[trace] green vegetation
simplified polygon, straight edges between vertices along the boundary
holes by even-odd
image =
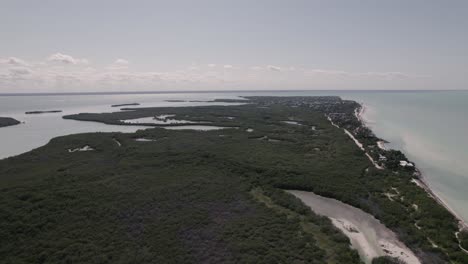
[[[0,127],[4,127],[9,126],[20,124],[21,123],[17,120],[9,117],[0,117]]]
[[[320,195],[337,199],[371,213],[399,236],[418,256],[424,263],[468,263],[467,255],[460,250],[455,233],[458,224],[451,215],[411,181],[416,175],[402,168],[378,170],[343,131],[331,125],[325,115],[342,112],[342,117],[354,112],[356,104],[333,97],[304,97],[298,98],[252,97],[252,103],[247,105],[174,108],[146,108],[115,113],[74,115],[67,118],[116,124],[122,124],[121,120],[160,115],[175,114],[174,118],[231,128],[211,131],[167,130],[156,127],[131,134],[113,133],[98,133],[74,135],[56,138],[47,145],[19,156],[0,161],[0,259],[7,263],[293,263],[359,263],[357,253],[349,248],[349,240],[334,227],[328,219],[316,215],[299,200],[281,189],[295,189],[312,191]],[[76,149],[88,145],[95,151],[68,153],[67,149]],[[385,196],[389,192],[396,193],[392,200]],[[155,141],[138,142],[138,138],[152,139]],[[296,121],[297,125],[284,123],[284,121]]]
[[[141,104],[137,103],[126,103],[124,104],[117,104],[111,105],[111,107],[115,107],[130,106],[137,106]]]
[[[59,113],[63,111],[61,110],[48,110],[46,111],[29,111],[24,113],[27,114],[38,114],[53,113]]]
[[[459,233],[458,237],[460,241],[460,245],[464,250],[468,251],[468,232],[467,230],[463,230],[463,231]]]

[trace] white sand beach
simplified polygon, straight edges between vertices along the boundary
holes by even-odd
[[[341,230],[350,239],[352,247],[356,249],[365,263],[371,263],[373,258],[381,256],[390,256],[398,258],[404,261],[408,264],[417,264],[421,263],[414,253],[408,248],[397,238],[396,234],[371,215],[359,209],[334,199],[322,197],[311,192],[291,190],[286,192],[293,194],[313,210],[317,214],[329,217],[335,226]]]
[[[94,151],[94,148],[93,148],[88,145],[82,147],[81,148],[69,149],[68,150],[69,153],[78,152],[90,151]]]

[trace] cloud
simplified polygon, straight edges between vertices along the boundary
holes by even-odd
[[[264,69],[262,67],[258,66],[253,66],[249,68],[252,70],[257,71]]]
[[[420,75],[419,76],[407,74],[400,72],[365,72],[367,73],[362,73],[358,74],[359,76],[370,77],[374,77],[388,79],[405,79],[415,77],[421,78],[424,76]]]
[[[129,61],[124,59],[118,58],[120,59],[115,60],[111,65],[107,67],[107,69],[112,70],[121,70],[128,69],[129,65]]]
[[[200,68],[197,64],[193,64],[189,67],[187,68],[191,71],[195,71],[200,70]]]
[[[6,59],[0,59],[0,64],[4,64],[16,66],[29,66],[29,63],[21,59],[14,57],[10,57]]]
[[[128,65],[129,63],[129,61],[124,59],[118,59],[113,63],[115,64],[124,65]]]
[[[89,63],[87,59],[77,59],[69,55],[64,54],[60,53],[57,53],[50,55],[47,60],[51,62],[55,62],[67,64],[74,64],[72,65],[81,64],[87,64]]]
[[[32,71],[26,68],[10,68],[9,71],[12,75],[27,75],[32,73]]]
[[[281,68],[277,66],[269,65],[268,65],[265,67],[269,70],[276,71],[281,71]]]
[[[362,89],[378,87],[393,88],[405,84],[417,84],[424,85],[424,80],[427,76],[410,74],[398,71],[380,72],[375,71],[359,72],[345,71],[333,69],[308,68],[267,64],[256,66],[234,66],[230,64],[190,64],[175,70],[166,71],[162,70],[155,71],[151,69],[144,71],[132,70],[128,60],[119,58],[106,66],[93,65],[84,59],[78,59],[62,53],[55,53],[43,61],[30,62],[14,57],[0,59],[0,91],[6,93],[5,89],[31,91],[49,91],[66,88],[70,91],[132,89],[146,90],[179,89],[245,89],[251,87],[257,89],[271,89],[289,87],[297,89],[344,89],[349,88]],[[73,67],[58,67],[57,64],[74,65]]]

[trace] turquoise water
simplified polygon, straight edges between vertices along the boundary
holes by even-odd
[[[364,118],[373,131],[380,137],[390,141],[389,147],[402,150],[410,160],[414,161],[431,188],[440,197],[468,224],[468,92],[453,92],[441,92],[365,93],[347,94],[342,97],[354,99],[363,103],[366,107]]]
[[[156,106],[175,106],[206,105],[210,103],[166,102],[164,100],[210,100],[218,98],[235,98],[241,95],[274,95],[278,96],[309,95],[336,95],[363,103],[366,107],[363,118],[378,136],[389,141],[388,147],[402,150],[420,169],[432,189],[463,219],[468,223],[468,91],[432,92],[402,92],[336,91],[308,91],[306,92],[258,92],[218,93],[156,94],[104,95],[16,96],[0,96],[0,116],[9,116],[25,122],[24,124],[0,129],[0,158],[16,155],[44,145],[53,137],[76,133],[101,131],[106,132],[113,131],[132,132],[142,127],[110,126],[98,123],[63,120],[61,115],[83,112],[107,112],[119,110],[109,105],[116,104],[139,102],[141,107]],[[24,111],[41,110],[56,110],[64,110],[63,114],[25,115]]]

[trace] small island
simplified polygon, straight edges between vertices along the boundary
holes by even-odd
[[[166,102],[187,102],[185,100],[171,99],[167,100],[164,101]]]
[[[116,107],[131,106],[137,106],[141,104],[137,103],[127,103],[125,104],[115,104],[110,106],[112,107]]]
[[[16,125],[21,123],[21,122],[13,118],[7,117],[0,117],[0,127],[4,127]]]
[[[63,111],[61,110],[48,110],[46,111],[28,111],[24,113],[27,114],[38,114],[53,113],[59,113]]]

